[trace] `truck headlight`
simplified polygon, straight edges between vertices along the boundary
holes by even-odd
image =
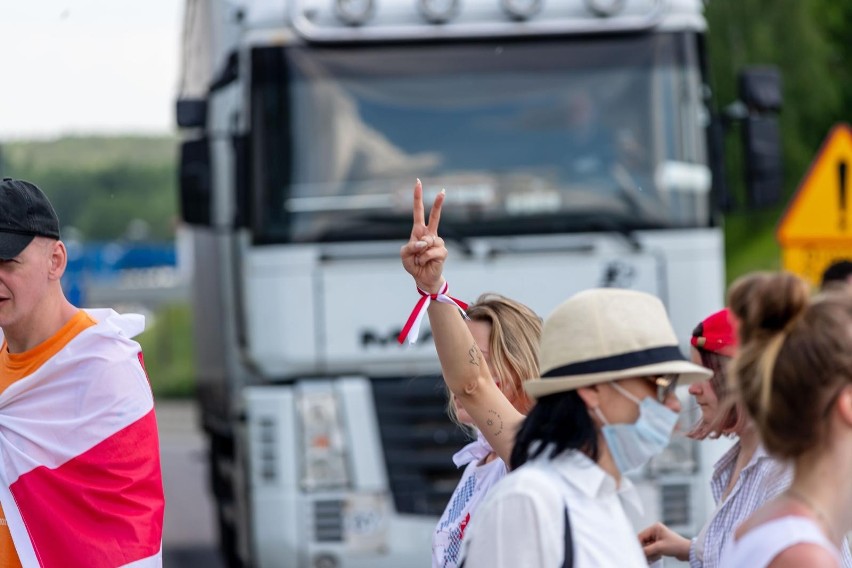
[[[347,467],[344,437],[339,414],[337,397],[330,388],[316,388],[310,387],[301,390],[298,399],[298,405],[302,437],[302,486],[306,491],[346,488],[350,481]]]

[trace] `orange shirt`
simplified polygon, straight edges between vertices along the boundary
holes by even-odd
[[[14,354],[8,352],[5,340],[0,348],[0,393],[16,381],[31,374],[63,348],[76,336],[85,329],[97,323],[85,311],[80,310],[55,334],[50,338],[26,352]],[[0,505],[0,567],[7,568],[20,568],[21,564],[13,543],[4,513]]]

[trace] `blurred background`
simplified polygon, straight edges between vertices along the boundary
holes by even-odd
[[[138,311],[149,317],[146,331],[140,338],[155,395],[159,401],[169,506],[165,555],[172,566],[216,566],[214,514],[206,492],[205,450],[193,397],[195,391],[190,284],[191,251],[178,218],[178,136],[175,120],[184,3],[179,0],[147,0],[143,2],[110,2],[103,0],[40,0],[32,2],[6,0],[0,4],[4,40],[0,55],[3,83],[0,89],[0,175],[35,181],[49,195],[63,224],[62,232],[70,254],[65,286],[71,301],[82,306],[110,305],[121,311]],[[777,65],[783,78],[783,109],[779,115],[783,154],[783,197],[775,207],[742,213],[736,206],[745,201],[742,150],[736,127],[726,135],[727,184],[733,200],[724,221],[726,282],[754,269],[779,269],[782,263],[774,232],[780,216],[832,125],[852,119],[852,3],[829,0],[713,0],[705,3],[710,74],[716,103],[737,100],[737,70],[751,64]]]
[[[95,0],[41,0],[37,2],[3,2],[0,7],[6,47],[0,53],[5,85],[0,91],[0,172],[5,176],[33,180],[48,193],[63,224],[63,237],[72,247],[70,295],[84,304],[114,293],[104,286],[124,277],[124,286],[155,289],[143,306],[157,322],[142,339],[158,396],[183,398],[192,394],[192,359],[190,355],[188,290],[181,279],[177,189],[177,137],[174,113],[177,92],[183,3],[179,0],[150,0],[143,3],[114,3]],[[784,160],[784,198],[780,204],[765,211],[727,214],[725,220],[726,277],[729,282],[748,270],[780,268],[780,253],[773,234],[780,215],[832,125],[852,119],[852,3],[829,0],[715,0],[707,3],[709,65],[717,101],[735,101],[737,70],[751,63],[778,65],[783,75],[784,108],[780,115]],[[736,200],[744,200],[741,152],[735,132],[726,145],[729,185]],[[124,298],[109,298],[110,303],[139,298],[138,290]],[[136,269],[165,268],[133,274]]]

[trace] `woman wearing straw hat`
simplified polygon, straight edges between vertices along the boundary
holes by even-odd
[[[542,319],[525,305],[497,294],[490,293],[481,295],[474,304],[466,307],[467,326],[455,307],[447,306],[447,314],[429,305],[419,306],[437,320],[439,329],[433,329],[443,369],[443,375],[450,388],[448,411],[452,419],[464,427],[475,427],[476,439],[455,454],[452,459],[457,466],[467,466],[433,533],[432,554],[434,568],[453,568],[457,566],[466,528],[489,489],[507,474],[509,457],[515,428],[532,405],[532,401],[523,389],[522,382],[538,377],[538,353]],[[430,215],[430,234],[434,237],[425,256],[421,247],[405,245],[402,250],[403,265],[414,275],[419,290],[439,290],[442,264],[447,252],[437,235],[437,226],[440,214],[442,195]],[[421,187],[418,182],[415,192],[415,231],[425,229]],[[465,402],[470,385],[478,400],[489,401],[484,405],[472,405],[470,416]],[[457,365],[454,354],[468,363],[475,352],[478,359],[475,368],[468,364]],[[402,338],[416,336],[418,330],[413,325],[407,326]],[[440,322],[445,314],[452,325],[446,333]],[[450,345],[446,340],[457,335],[464,337],[461,343]],[[417,233],[417,240],[426,233]],[[436,268],[440,270],[436,273],[428,272]],[[415,310],[415,320],[421,310]]]
[[[677,340],[660,299],[641,292],[612,289],[594,289],[578,293],[559,306],[544,322],[541,347],[541,380],[525,383],[526,391],[538,400],[516,437],[510,466],[516,470],[495,488],[481,508],[468,536],[466,559],[468,568],[517,566],[644,567],[648,565],[628,518],[639,516],[641,508],[635,489],[624,474],[638,469],[667,445],[680,406],[673,392],[679,380],[684,384],[709,377],[710,371],[685,360],[678,350]]]
[[[426,225],[420,182],[415,187],[414,225],[410,240],[400,251],[404,265],[426,297],[433,299],[426,308],[447,384],[500,457],[509,456],[516,471],[494,487],[468,526],[466,567],[560,566],[629,568],[648,566],[624,508],[639,509],[639,499],[629,480],[621,474],[638,468],[666,446],[680,406],[673,392],[679,378],[683,384],[711,376],[711,371],[684,360],[661,301],[646,293],[610,289],[583,291],[561,304],[544,323],[540,354],[541,380],[523,383],[526,392],[538,401],[525,421],[496,387],[482,355],[450,296],[442,271],[447,252],[437,232],[444,195],[437,196]]]

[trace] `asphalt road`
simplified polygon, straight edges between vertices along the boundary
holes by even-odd
[[[215,545],[214,515],[208,490],[204,440],[198,428],[197,411],[193,401],[157,401],[156,406],[160,434],[161,456],[166,503],[163,543],[164,568],[224,568]]]

